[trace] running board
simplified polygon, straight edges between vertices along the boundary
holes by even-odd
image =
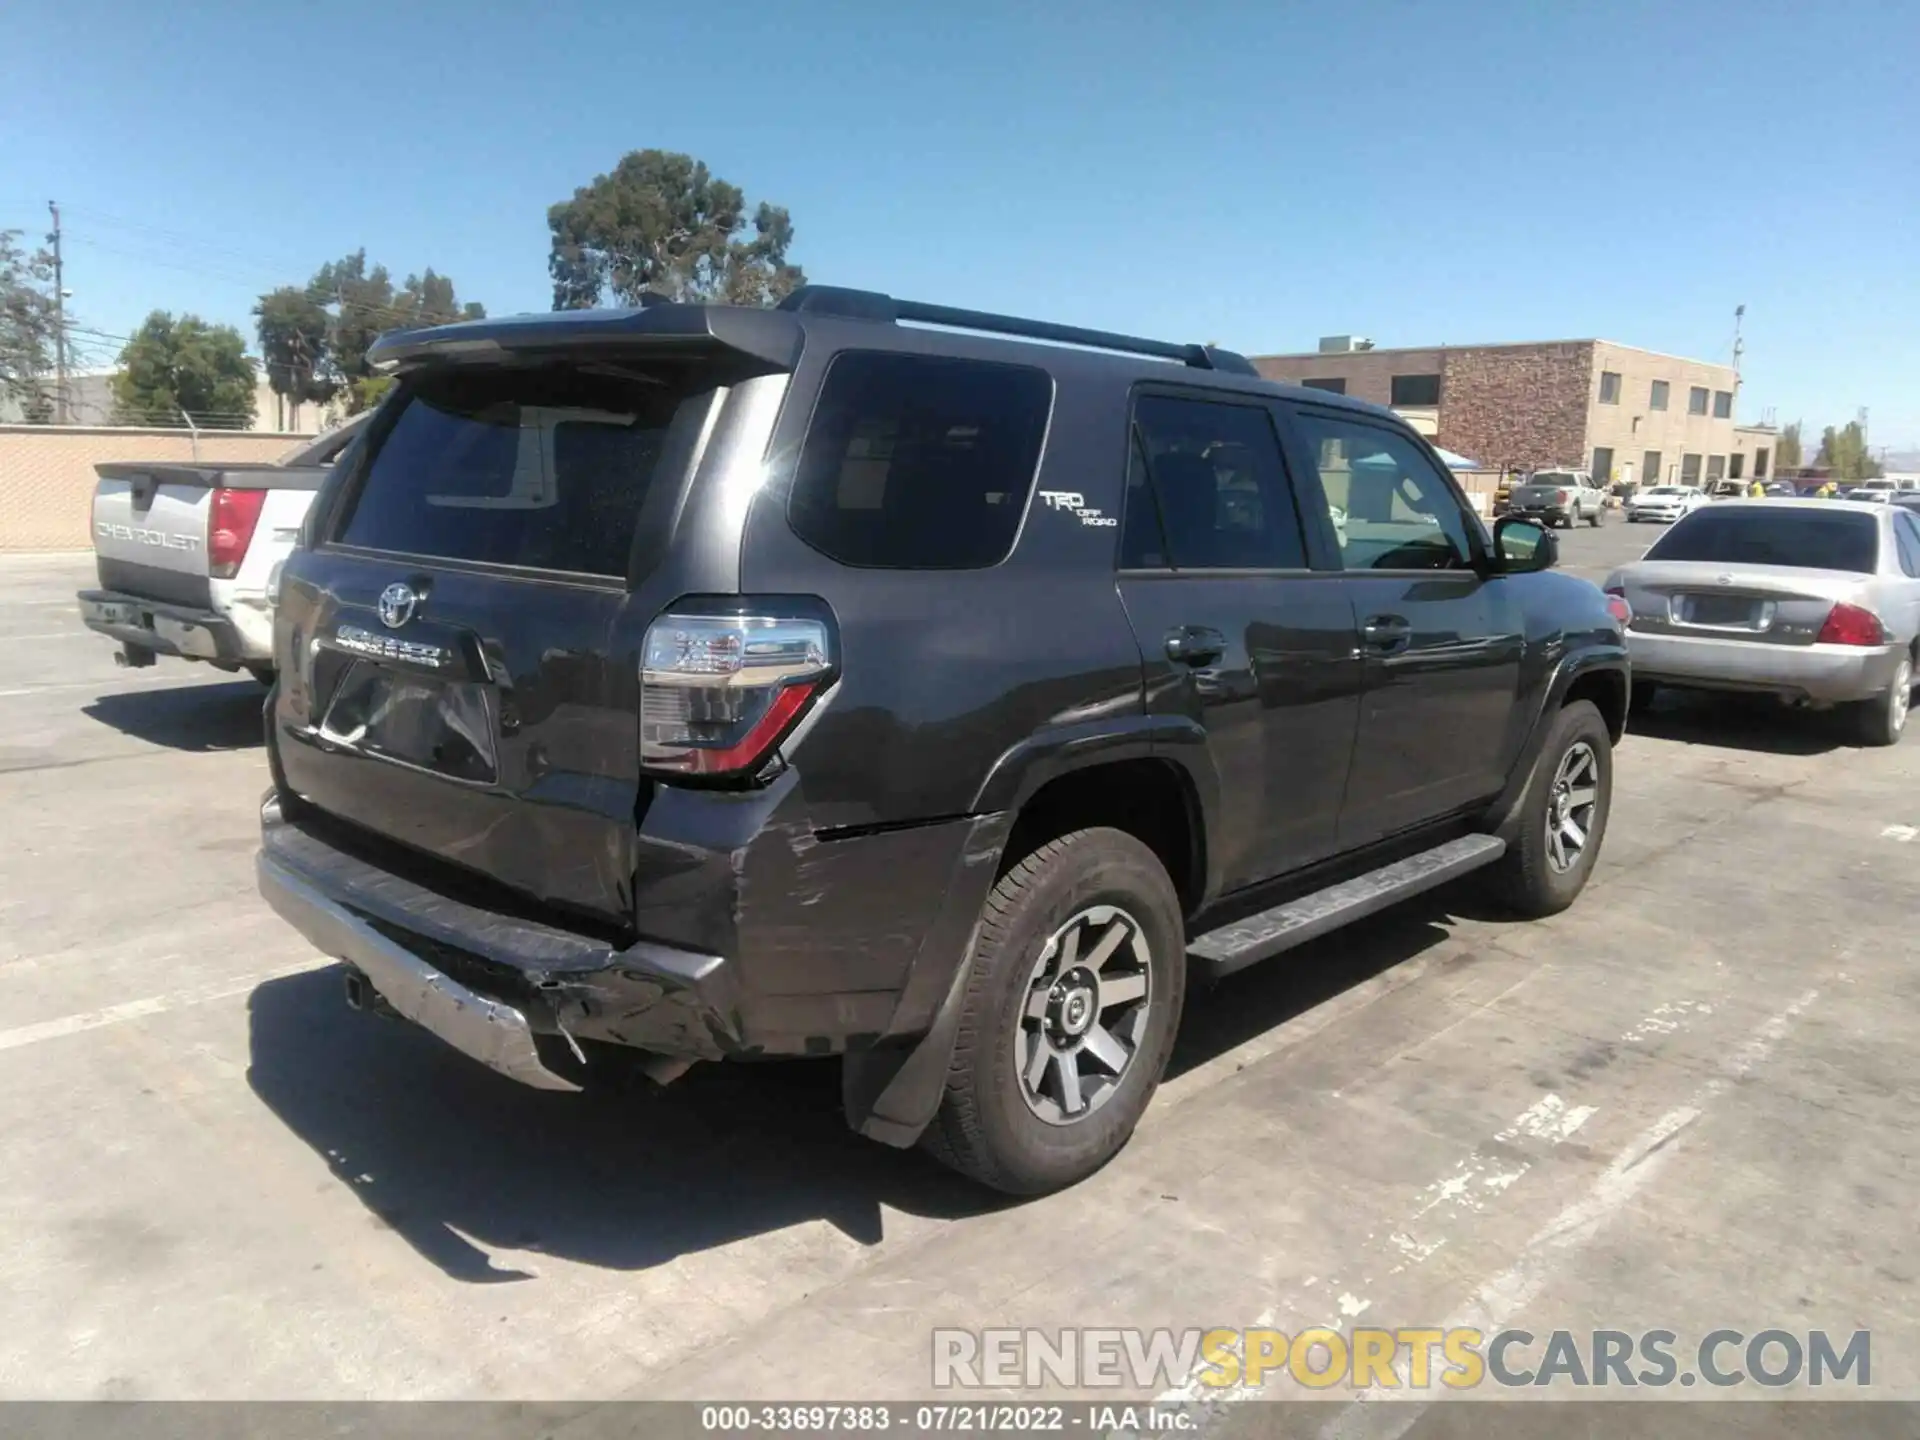
[[[1195,937],[1187,947],[1201,975],[1214,979],[1232,973],[1497,860],[1507,849],[1505,841],[1490,835],[1467,835]]]

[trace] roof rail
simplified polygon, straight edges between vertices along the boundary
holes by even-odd
[[[793,291],[777,308],[790,312],[891,323],[905,321],[1142,355],[1180,362],[1190,367],[1251,376],[1259,374],[1250,361],[1238,353],[1205,345],[1181,344],[954,307],[895,299],[883,293],[840,287],[809,285]]]

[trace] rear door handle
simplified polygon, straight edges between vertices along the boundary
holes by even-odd
[[[1196,667],[1213,663],[1221,657],[1225,649],[1225,637],[1217,630],[1201,626],[1181,626],[1170,631],[1165,638],[1164,647],[1167,657],[1174,662]]]
[[[1406,648],[1410,644],[1412,629],[1410,623],[1403,617],[1395,615],[1379,615],[1366,618],[1361,627],[1361,634],[1364,646],[1375,654],[1393,653]]]

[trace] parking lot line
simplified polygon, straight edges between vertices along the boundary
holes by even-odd
[[[312,970],[330,962],[314,957],[213,985],[128,1001],[121,1004],[0,1031],[0,1052],[193,1006],[249,993],[265,982]],[[161,961],[178,957],[162,956]]]

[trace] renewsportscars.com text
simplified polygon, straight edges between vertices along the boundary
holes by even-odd
[[[1668,1329],[1553,1331],[1356,1327],[1349,1331],[1316,1326],[1291,1334],[1271,1328],[1159,1330],[1109,1328],[934,1330],[932,1380],[936,1389],[1121,1387],[1202,1395],[1238,1387],[1290,1384],[1311,1389],[1472,1389],[1485,1386],[1590,1388],[1783,1386],[1871,1385],[1871,1333],[1722,1328],[1689,1340]]]

